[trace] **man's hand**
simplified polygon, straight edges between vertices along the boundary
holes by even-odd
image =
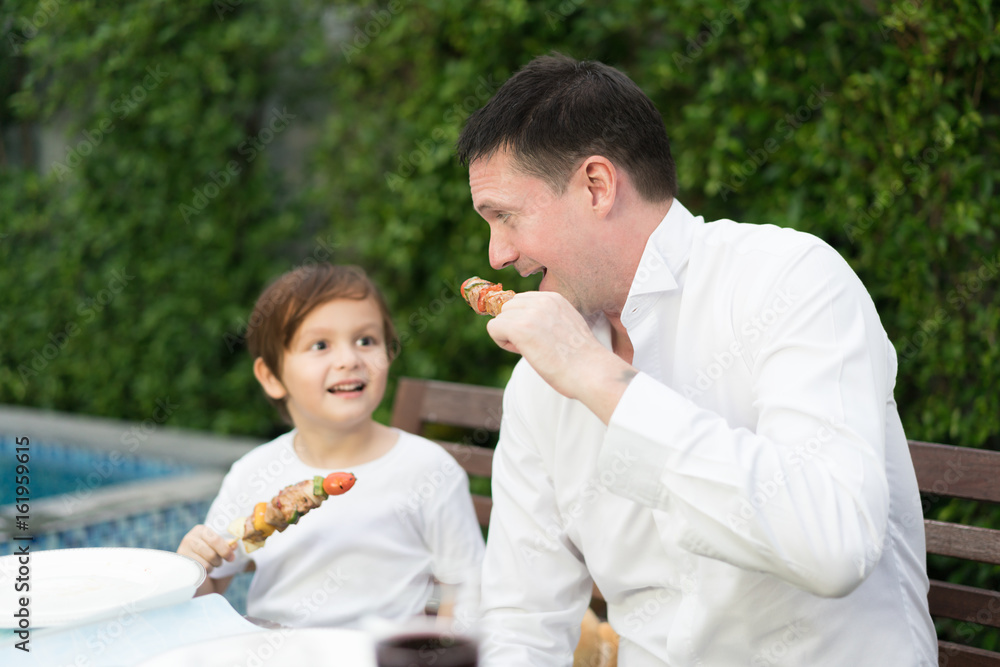
[[[521,354],[538,374],[557,391],[566,397],[579,400],[589,407],[597,416],[607,423],[627,385],[637,372],[632,366],[603,346],[594,336],[581,314],[562,296],[553,292],[527,292],[519,294],[504,304],[501,313],[487,324],[487,330],[496,343],[505,350]]]

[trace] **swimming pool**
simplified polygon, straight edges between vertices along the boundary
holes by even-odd
[[[0,469],[15,471],[17,439],[29,438],[29,496],[26,529],[17,523],[26,513],[16,511],[13,479],[4,480],[0,488],[0,555],[12,554],[17,548],[13,536],[30,536],[31,551],[61,548],[92,547],[136,547],[175,551],[184,535],[204,518],[230,464],[255,445],[256,441],[160,428],[141,430],[136,424],[4,406],[0,408]],[[251,575],[238,575],[225,595],[237,610],[245,614],[245,598]],[[145,433],[141,440],[124,437],[138,432]]]
[[[69,494],[86,495],[98,489],[135,480],[161,478],[197,471],[194,466],[138,457],[125,452],[92,450],[49,442],[30,442],[29,488],[32,499]],[[16,454],[15,437],[0,435],[0,461],[14,462]],[[0,489],[0,506],[15,503],[15,484],[4,484]]]

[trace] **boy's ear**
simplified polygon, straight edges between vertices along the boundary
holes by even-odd
[[[258,381],[267,395],[276,400],[281,400],[287,395],[287,391],[280,380],[271,370],[264,361],[262,357],[257,357],[254,362],[253,368],[255,376]]]

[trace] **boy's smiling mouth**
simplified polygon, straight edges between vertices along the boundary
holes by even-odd
[[[349,380],[351,381],[340,382],[327,388],[328,393],[346,393],[362,391],[366,385],[363,381],[357,380]]]

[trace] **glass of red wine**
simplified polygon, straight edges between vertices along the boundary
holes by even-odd
[[[411,620],[378,638],[375,647],[377,667],[478,667],[478,643],[474,636],[442,618],[423,618]]]

